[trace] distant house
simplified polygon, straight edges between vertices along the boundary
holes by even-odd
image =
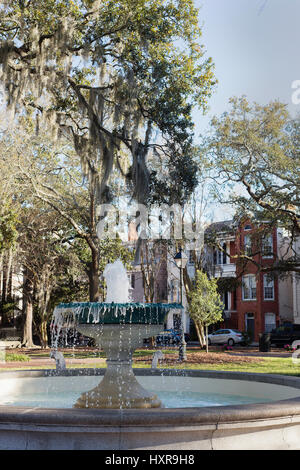
[[[300,323],[300,289],[299,276],[292,274],[277,278],[270,273],[258,272],[257,265],[266,268],[274,263],[275,257],[289,256],[287,248],[291,240],[280,228],[275,228],[260,239],[257,236],[259,228],[254,221],[246,220],[239,224],[233,221],[226,221],[211,225],[208,230],[215,230],[218,245],[222,247],[222,250],[214,250],[213,257],[213,268],[212,272],[215,277],[239,279],[236,288],[224,293],[224,326],[234,328],[248,332],[254,341],[258,341],[260,333],[269,332],[274,328],[285,321]],[[294,244],[294,251],[300,253],[300,244],[298,239]],[[255,262],[247,261],[247,255]]]
[[[274,277],[269,273],[259,272],[257,266],[267,267],[273,264],[275,255],[281,256],[289,240],[283,238],[282,230],[275,228],[260,240],[260,246],[258,246],[258,227],[253,221],[247,220],[239,224],[235,221],[230,220],[210,224],[206,231],[207,236],[215,240],[215,244],[205,245],[206,269],[209,275],[223,280],[223,286],[229,285],[228,290],[223,289],[224,319],[222,327],[239,329],[241,331],[247,331],[254,341],[258,341],[260,333],[269,332],[283,321],[288,321],[300,324],[300,278],[294,273],[281,278]],[[169,302],[180,302],[180,289],[178,268],[170,260],[168,267]],[[179,320],[178,313],[170,312],[167,323],[168,328],[176,328]],[[184,323],[185,332],[189,332],[190,324],[185,294],[183,292],[183,302],[186,308]],[[190,277],[194,278],[195,272],[192,253],[187,252],[189,258],[187,266]],[[300,240],[295,243],[294,250],[300,250]],[[247,260],[247,256],[251,258],[254,262]]]
[[[168,283],[167,260],[167,250],[163,243],[155,243],[150,240],[146,240],[144,245],[138,245],[140,246],[131,270],[128,271],[131,287],[131,291],[130,295],[133,302],[150,302],[149,296],[153,297],[153,302],[168,302]],[[137,245],[138,235],[133,222],[129,226],[129,232],[127,245],[129,249],[135,250]],[[147,282],[150,287],[147,289]]]
[[[279,283],[279,313],[281,322],[285,321],[289,321],[293,323],[300,324],[300,275],[294,272],[290,275],[282,278]],[[289,235],[282,230],[278,230],[278,249],[281,257],[290,256],[296,253],[300,254],[300,236],[293,243],[292,248],[290,245]]]

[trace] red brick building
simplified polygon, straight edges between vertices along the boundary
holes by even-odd
[[[215,250],[213,256],[214,276],[236,280],[235,288],[224,293],[224,302],[225,306],[224,317],[224,327],[231,328],[236,328],[242,331],[246,331],[250,334],[254,341],[258,341],[260,333],[271,331],[279,322],[278,280],[269,274],[259,272],[258,266],[266,266],[274,262],[274,256],[277,252],[277,233],[276,229],[259,241],[257,236],[258,228],[254,223],[248,220],[237,226],[231,221],[213,224],[221,250]],[[248,255],[252,258],[253,262],[246,259]]]

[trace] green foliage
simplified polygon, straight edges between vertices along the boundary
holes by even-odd
[[[12,314],[14,310],[16,307],[16,303],[14,302],[6,302],[1,304],[1,310],[3,314],[7,316],[7,315]]]
[[[211,161],[223,179],[230,183],[241,185],[245,191],[231,193],[229,201],[246,214],[253,213],[260,215],[261,220],[272,220],[276,217],[280,221],[291,227],[297,222],[296,209],[299,205],[299,194],[300,182],[299,163],[300,159],[299,146],[299,132],[300,120],[291,120],[284,104],[275,101],[265,106],[256,104],[250,105],[245,98],[234,98],[230,100],[231,110],[223,114],[220,119],[215,118],[211,121],[213,134],[209,141],[208,150],[211,156]],[[223,187],[225,193],[229,187]]]
[[[8,362],[28,362],[30,359],[27,355],[23,354],[10,353],[6,353],[5,357],[5,361]]]
[[[152,171],[150,177],[150,201],[154,204],[166,204],[170,205],[175,204],[183,204],[190,198],[198,183],[198,170],[195,158],[196,149],[190,145],[186,147],[183,155],[175,150],[165,164],[167,170],[167,174],[161,174],[161,171],[155,170]]]
[[[231,109],[220,117],[212,120],[212,132],[210,137],[205,140],[205,151],[214,173],[216,183],[215,188],[215,194],[220,201],[236,208],[236,218],[239,222],[244,219],[251,219],[255,221],[256,226],[264,227],[262,237],[267,233],[271,233],[273,228],[280,226],[290,235],[292,243],[300,233],[299,211],[300,207],[299,199],[300,183],[300,147],[299,142],[300,120],[291,118],[288,113],[287,106],[277,101],[272,102],[266,105],[250,104],[245,97],[230,99]],[[278,253],[274,253],[274,264],[273,268],[279,272],[299,270],[300,261],[291,244],[291,255],[281,259],[277,258]]]
[[[133,260],[133,252],[128,249],[123,243],[120,238],[116,237],[118,238],[113,239],[107,238],[99,241],[100,249],[99,248],[100,266],[100,271],[103,272],[105,267],[107,263],[111,263],[119,259],[122,261],[126,268],[130,268]]]
[[[222,321],[222,314],[224,307],[224,305],[218,292],[218,287],[217,280],[213,278],[209,279],[205,273],[199,270],[196,272],[196,280],[194,288],[189,292],[189,313],[194,322],[206,326]]]
[[[18,237],[18,233],[17,228],[18,218],[16,213],[11,209],[6,209],[0,216],[0,252],[11,247],[13,247]]]
[[[9,300],[0,303],[0,310],[2,318],[2,324],[5,326],[11,325],[13,323],[14,315],[14,311],[16,310],[17,306],[17,302],[13,302],[12,300],[8,299]]]
[[[228,292],[232,292],[238,288],[241,284],[241,282],[239,279],[235,278],[224,278],[221,277],[217,279],[218,291],[220,293]]]
[[[182,159],[190,158],[194,128],[191,111],[195,105],[204,111],[215,83],[212,60],[204,57],[205,51],[201,43],[201,31],[198,25],[198,12],[192,0],[121,0],[117,2],[110,0],[104,2],[81,0],[66,1],[50,0],[23,1],[7,0],[0,10],[0,62],[3,66],[3,74],[9,105],[23,112],[24,106],[33,108],[39,118],[48,120],[46,124],[73,137],[76,150],[82,159],[83,171],[98,179],[101,196],[103,196],[112,172],[114,161],[123,174],[124,153],[131,158],[131,171],[127,174],[134,187],[134,196],[141,202],[145,202],[149,180],[149,174],[146,164],[146,156],[150,149],[156,149],[162,158],[180,170]]]

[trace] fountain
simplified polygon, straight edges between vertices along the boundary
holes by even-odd
[[[76,303],[60,304],[55,310],[52,325],[55,332],[53,356],[58,367],[52,370],[0,372],[0,449],[85,450],[159,450],[238,449],[300,449],[300,378],[293,377],[235,372],[192,370],[172,370],[157,368],[158,354],[153,358],[153,368],[132,370],[132,356],[135,349],[143,344],[143,339],[161,332],[166,313],[172,308],[182,308],[177,304],[142,304],[130,302],[128,291],[129,284],[125,270],[119,262],[107,266],[105,273],[107,284],[106,303]],[[107,353],[107,369],[66,369],[57,348],[59,334],[67,325],[75,325],[84,334],[92,337]]]
[[[68,324],[76,325],[76,329],[81,333],[94,339],[97,345],[103,348],[107,357],[107,369],[103,379],[95,388],[82,394],[74,405],[77,408],[154,408],[161,407],[161,402],[156,395],[145,390],[139,383],[135,377],[132,368],[132,359],[134,351],[143,344],[145,338],[155,336],[161,331],[167,312],[173,308],[183,308],[178,304],[146,304],[130,302],[129,292],[130,286],[126,270],[121,261],[117,260],[113,263],[109,263],[104,271],[107,288],[106,298],[104,303],[78,303],[60,304],[55,310],[51,329],[56,332],[58,337],[63,325]]]

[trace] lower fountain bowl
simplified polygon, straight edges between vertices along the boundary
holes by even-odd
[[[300,379],[295,377],[233,372],[198,371],[135,369],[135,375],[144,387],[154,389],[159,393],[178,389],[178,394],[184,398],[190,391],[197,390],[205,391],[209,396],[217,391],[229,395],[238,395],[251,397],[258,403],[223,406],[186,407],[151,409],[74,409],[63,407],[58,407],[51,399],[51,393],[59,388],[63,393],[69,391],[78,395],[86,388],[97,382],[104,373],[103,369],[68,369],[59,373],[53,370],[37,371],[0,372],[0,403],[5,403],[5,397],[12,397],[12,392],[23,398],[32,388],[41,398],[42,404],[47,394],[47,405],[15,406],[7,404],[0,406],[0,449],[29,449],[52,450],[66,449],[107,450],[191,450],[214,449],[236,450],[240,449],[263,450],[300,449]]]
[[[135,349],[142,346],[144,338],[155,336],[160,332],[162,326],[158,324],[102,324],[79,324],[78,329],[82,334],[94,338],[95,342],[104,349],[107,359],[107,369],[101,382],[90,390],[83,393],[76,402],[74,406],[77,408],[105,408],[114,409],[137,408],[157,408],[161,406],[161,402],[154,393],[149,393],[137,380],[132,369],[132,359]]]

